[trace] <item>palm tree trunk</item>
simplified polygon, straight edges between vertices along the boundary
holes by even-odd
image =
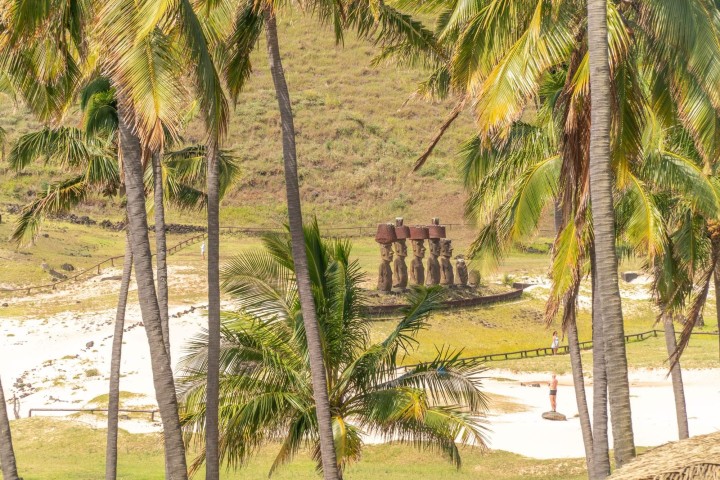
[[[158,302],[162,329],[166,351],[172,367],[169,332],[168,295],[167,251],[165,223],[164,200],[164,188],[161,155],[158,151],[152,154],[154,185],[154,210],[156,249],[157,281],[157,288]]]
[[[607,16],[607,0],[588,0],[588,35],[591,93],[590,179],[590,190],[595,242],[596,266],[600,304],[603,315],[603,334],[605,342],[605,357],[608,374],[608,389],[616,466],[620,467],[635,456],[635,450],[632,424],[627,362],[622,311],[618,282],[617,256],[615,249],[615,233],[610,154],[611,91],[609,66]]]
[[[0,382],[0,465],[4,480],[19,480],[13,446],[9,421],[4,393],[1,381]]]
[[[169,358],[166,351],[162,329],[160,312],[155,287],[152,260],[148,232],[140,141],[136,134],[131,130],[128,111],[122,99],[118,99],[119,115],[119,136],[125,176],[128,223],[140,306],[150,350],[154,386],[164,432],[166,471],[170,480],[187,480],[187,468],[174,381]]]
[[[593,369],[593,473],[593,479],[603,479],[609,476],[611,472],[609,453],[608,422],[607,373],[604,351],[603,326],[602,314],[599,299],[595,265],[594,247],[591,247],[592,308]]]
[[[219,167],[217,145],[215,141],[210,141],[207,150],[207,183],[208,261],[208,370],[207,375],[205,448],[206,446],[206,480],[219,480],[219,396],[220,318],[219,242]]]
[[[563,228],[563,213],[562,208],[559,197],[554,200],[553,206],[554,204],[554,220],[555,236],[557,237],[561,232]]]
[[[132,271],[132,263],[133,259],[129,233],[126,233],[126,243],[121,284],[117,307],[111,355],[111,366],[109,386],[108,419],[106,450],[106,471],[105,476],[106,480],[115,480],[117,476],[117,464],[118,452],[117,448],[118,432],[118,417],[120,389],[119,387],[120,381],[121,360],[126,307]]]
[[[718,337],[720,342],[720,262],[718,262],[715,269],[714,274],[714,286],[715,290],[716,310],[716,314],[717,326],[719,334]],[[719,357],[720,355],[720,344],[719,345]],[[717,246],[713,245],[713,248],[717,248]]]
[[[265,13],[265,28],[270,68],[277,96],[281,118],[283,151],[289,224],[296,278],[308,348],[313,390],[319,427],[320,447],[324,480],[339,480],[341,476],[339,470],[334,445],[326,375],[323,357],[322,347],[309,275],[305,246],[298,180],[294,125],[290,97],[281,62],[275,14],[268,9]]]
[[[574,295],[572,301],[566,306],[571,310],[567,315],[567,328],[568,342],[573,380],[580,422],[586,457],[586,462],[589,478],[595,478],[593,474],[593,442],[592,427],[588,407],[584,381],[582,362],[577,329],[576,316],[576,301],[578,288],[576,286]]]
[[[689,431],[687,413],[681,369],[679,358],[678,361],[673,363],[670,370],[671,375],[675,404],[678,427],[678,434],[680,440],[689,438]],[[671,317],[666,314],[663,319],[665,338],[668,357],[672,356],[677,346],[673,322]]]

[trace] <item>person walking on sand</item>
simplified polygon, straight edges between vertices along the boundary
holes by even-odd
[[[551,346],[553,356],[554,354],[556,356],[559,345],[559,341],[558,332],[554,330]]]
[[[549,389],[549,395],[551,407],[552,412],[556,412],[557,406],[556,399],[557,395],[558,381],[554,372],[551,379],[552,380],[548,383]]]
[[[200,248],[201,255],[204,261],[205,258],[205,242],[202,242]]]

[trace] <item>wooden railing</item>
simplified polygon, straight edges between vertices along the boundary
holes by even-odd
[[[485,362],[513,360],[528,358],[534,358],[548,356],[553,356],[552,348],[540,348],[510,352],[496,353],[462,358],[461,360]],[[660,334],[664,334],[664,332],[659,330],[652,330],[644,332],[625,335],[625,342],[628,343],[636,342],[645,340],[651,337],[656,337]],[[593,341],[579,342],[580,350],[591,350],[593,346]],[[566,345],[557,347],[557,354],[569,354],[569,347]],[[692,332],[696,335],[713,335],[717,336],[719,332]],[[416,367],[423,364],[415,364],[401,367],[398,369],[406,369]]]
[[[28,417],[32,417],[33,412],[90,412],[92,415],[96,412],[108,412],[108,409],[98,408],[85,408],[81,409],[61,408],[33,408],[28,411]],[[152,410],[124,409],[118,409],[118,412],[129,413],[146,413],[151,415],[151,421],[155,421],[155,414],[160,412],[156,409]]]

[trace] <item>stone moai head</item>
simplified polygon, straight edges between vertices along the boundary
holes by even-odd
[[[428,228],[429,237],[430,241],[430,251],[431,255],[435,256],[439,256],[441,253],[441,239],[444,239],[446,236],[446,231],[445,227],[439,224],[440,220],[436,217],[431,219],[431,223]]]
[[[387,243],[389,244],[382,244],[380,245],[381,251],[381,257],[384,262],[391,262],[393,259],[393,251],[392,244]]]
[[[399,217],[395,219],[395,234],[397,239],[395,243],[394,242],[395,254],[399,257],[403,257],[403,258],[407,256],[407,248],[406,239],[410,238],[410,228],[403,225],[403,219]]]
[[[409,227],[409,237],[412,243],[413,255],[418,258],[424,258],[426,251],[424,241],[429,238],[429,233],[427,227],[415,226],[413,227]]]
[[[447,239],[444,239],[440,240],[440,254],[445,257],[450,258],[452,257],[453,249],[452,244],[452,240]]]
[[[381,256],[383,261],[386,262],[392,261],[393,256],[392,245],[397,239],[394,225],[390,224],[379,224],[375,238],[376,242],[380,244],[381,250]]]

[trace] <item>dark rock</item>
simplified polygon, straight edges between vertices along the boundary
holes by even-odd
[[[49,234],[45,233],[42,235],[44,238],[49,238]]]
[[[626,282],[631,282],[638,278],[639,274],[635,272],[623,272],[621,275],[622,279]]]
[[[2,307],[8,307],[9,305],[8,303],[4,303],[3,302]]]
[[[93,347],[94,345],[94,341],[91,341],[86,343],[86,348],[88,348],[88,349]]]
[[[55,269],[50,269],[48,273],[53,277],[53,280],[63,280],[67,279],[67,276],[61,273],[54,270]]]
[[[60,266],[60,267],[62,270],[70,272],[75,270],[75,267],[72,265],[68,263],[65,263]]]
[[[120,231],[124,229],[125,227],[125,222],[120,221],[118,222],[113,222],[107,219],[102,221],[99,225],[103,228],[115,231]]]
[[[547,420],[558,421],[565,421],[567,420],[566,416],[558,412],[554,412],[550,411],[551,412],[545,412],[542,414],[542,418]]]
[[[78,216],[72,213],[67,214],[59,214],[50,217],[59,220],[66,221],[73,224],[84,225],[94,225],[98,223],[87,216]]]
[[[6,208],[6,211],[11,214],[18,214],[22,211],[22,206],[18,204],[8,204]]]

